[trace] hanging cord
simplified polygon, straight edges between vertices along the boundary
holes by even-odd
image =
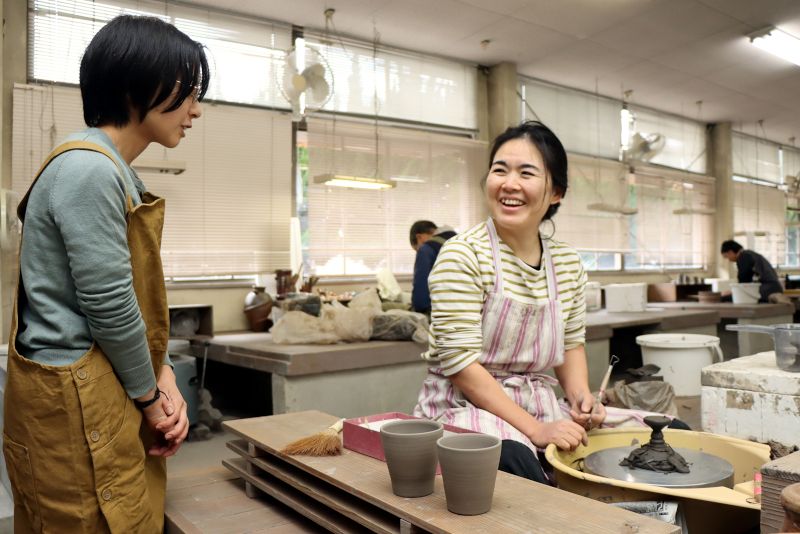
[[[374,130],[375,152],[375,165],[374,176],[376,179],[380,178],[379,173],[379,144],[378,121],[379,104],[378,95],[377,70],[377,50],[380,36],[373,20],[373,31],[374,35],[373,40],[373,61],[374,111]]]

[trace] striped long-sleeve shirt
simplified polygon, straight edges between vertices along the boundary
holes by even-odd
[[[429,285],[432,303],[431,333],[429,357],[438,360],[438,365],[446,376],[453,375],[479,359],[482,347],[481,314],[484,295],[493,290],[495,274],[487,227],[483,222],[447,241],[442,248],[429,278]],[[574,249],[560,242],[549,240],[565,328],[565,349],[572,349],[585,343],[585,303],[584,294],[587,277],[578,254]],[[543,266],[538,269],[526,264],[514,255],[510,247],[501,240],[500,247],[505,295],[521,302],[531,304],[544,304],[548,297],[546,276],[550,275]]]

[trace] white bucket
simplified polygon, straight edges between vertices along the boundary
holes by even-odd
[[[704,367],[723,360],[718,337],[698,334],[664,333],[666,334],[650,334],[637,336],[636,341],[641,347],[643,363],[657,365],[661,370],[659,374],[669,383],[673,386],[676,396],[695,396],[701,394],[701,371]]]
[[[734,304],[757,304],[760,298],[760,283],[731,283],[732,299]]]
[[[605,296],[605,304],[607,312],[640,312],[646,310],[647,300],[647,285],[644,283],[628,283],[626,284],[611,284],[604,286]]]

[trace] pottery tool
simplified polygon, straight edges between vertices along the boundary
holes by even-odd
[[[610,364],[601,383],[600,388],[592,406],[588,423],[589,431],[592,427],[592,416],[595,415],[598,405],[602,403],[606,388],[607,388],[614,365],[619,362],[619,357],[612,355],[610,360]]]
[[[342,445],[339,435],[343,428],[344,419],[340,419],[326,429],[313,435],[299,439],[285,446],[280,452],[289,455],[326,456],[340,455],[342,451]]]

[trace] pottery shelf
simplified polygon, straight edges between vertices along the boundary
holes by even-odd
[[[245,481],[245,493],[252,497],[267,495],[300,513],[328,532],[364,532],[412,534],[417,533],[526,532],[559,533],[568,526],[571,533],[595,534],[607,532],[678,533],[680,528],[579,496],[504,473],[498,473],[492,509],[488,513],[476,516],[462,516],[448,512],[441,477],[437,476],[433,495],[411,499],[393,495],[386,463],[346,449],[341,456],[328,457],[286,456],[277,451],[294,440],[323,430],[336,421],[336,417],[317,411],[294,413],[224,422],[224,427],[239,438],[228,442],[228,446],[237,456],[222,463],[228,470]]]

